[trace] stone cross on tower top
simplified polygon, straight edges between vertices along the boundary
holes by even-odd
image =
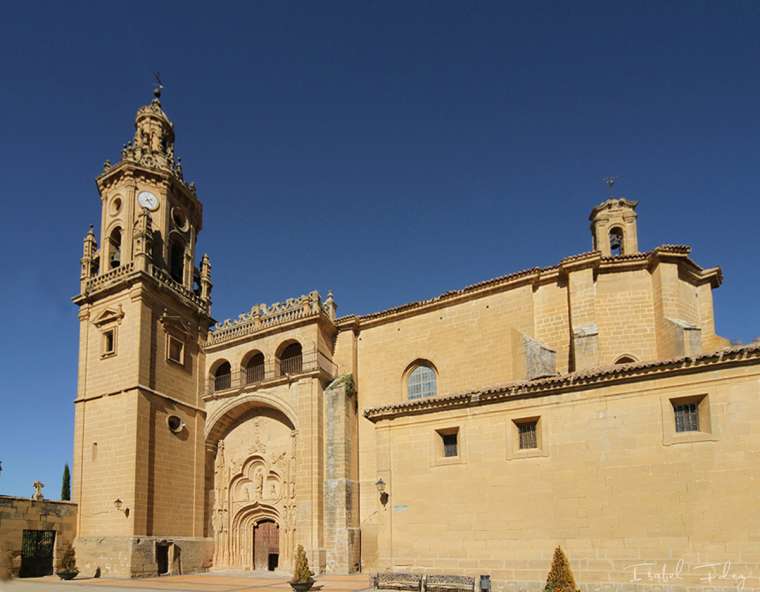
[[[156,100],[160,99],[162,89],[165,87],[160,77],[159,72],[154,72],[153,75],[156,82],[153,93]]]

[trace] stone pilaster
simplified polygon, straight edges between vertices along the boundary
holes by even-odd
[[[561,266],[567,277],[568,304],[570,320],[572,361],[572,370],[576,371],[599,367],[598,327],[596,316],[596,288],[595,267],[600,259],[599,253],[593,253],[586,256],[563,262]]]
[[[325,391],[325,474],[324,519],[327,572],[334,574],[349,574],[359,570],[360,562],[360,534],[358,510],[358,483],[357,479],[358,465],[356,404],[352,375],[348,374],[337,378]]]

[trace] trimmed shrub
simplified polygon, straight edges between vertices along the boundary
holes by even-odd
[[[558,545],[555,550],[551,567],[548,574],[544,592],[580,592],[577,588],[569,563],[561,548]]]
[[[310,570],[308,562],[304,549],[302,545],[298,545],[296,553],[294,572],[292,581],[299,583],[308,582],[313,579],[313,572]]]

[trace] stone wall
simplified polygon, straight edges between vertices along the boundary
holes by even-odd
[[[19,497],[0,496],[0,579],[9,575],[18,576],[21,565],[21,555],[23,530],[52,530],[56,533],[55,538],[53,560],[54,569],[59,568],[65,547],[73,542],[76,529],[77,505],[71,502],[43,500],[38,501]]]
[[[574,391],[416,414],[406,413],[375,423],[377,476],[385,480],[389,503],[383,505],[376,494],[361,509],[378,517],[376,531],[362,530],[363,542],[375,555],[365,554],[364,570],[490,575],[496,590],[541,590],[556,544],[564,547],[582,590],[633,590],[639,587],[679,590],[698,587],[760,589],[760,555],[757,544],[760,521],[753,484],[760,479],[760,363],[750,365],[580,389]],[[700,399],[700,425],[697,431],[675,432],[674,401]],[[522,417],[539,420],[538,448],[520,451],[516,425]],[[434,442],[438,432],[458,429],[458,455],[444,459]]]
[[[78,560],[78,567],[83,576],[91,577],[97,575],[116,577],[149,577],[159,575],[156,551],[159,544],[168,545],[168,574],[173,575],[205,571],[212,567],[214,539],[187,537],[165,537],[107,536],[105,537],[77,537],[75,544]]]

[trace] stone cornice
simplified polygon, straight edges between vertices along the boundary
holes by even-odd
[[[467,392],[433,397],[367,409],[363,413],[364,417],[374,422],[401,417],[502,402],[517,399],[548,396],[568,392],[612,385],[712,370],[741,365],[760,364],[760,343],[728,348],[697,356],[611,366],[554,377],[518,382]]]
[[[352,315],[339,318],[336,323],[342,331],[357,325],[362,328],[443,307],[454,303],[494,292],[510,290],[525,284],[536,286],[557,281],[560,277],[577,270],[590,267],[597,273],[612,273],[631,270],[652,268],[662,261],[672,261],[682,265],[688,276],[696,283],[709,283],[715,288],[722,283],[722,273],[718,267],[703,269],[689,258],[690,246],[666,244],[647,252],[611,257],[602,256],[599,251],[591,251],[565,257],[556,265],[542,268],[536,267],[508,274],[473,284],[458,290],[450,291],[429,299],[417,301],[394,307],[379,312],[362,315]]]
[[[146,393],[158,397],[175,404],[195,411],[205,415],[206,411],[205,408],[182,400],[139,383],[134,385],[113,391],[100,393],[93,395],[88,395],[77,397],[74,401],[75,404],[85,403],[90,401],[112,396],[117,396],[122,394],[137,393]]]

